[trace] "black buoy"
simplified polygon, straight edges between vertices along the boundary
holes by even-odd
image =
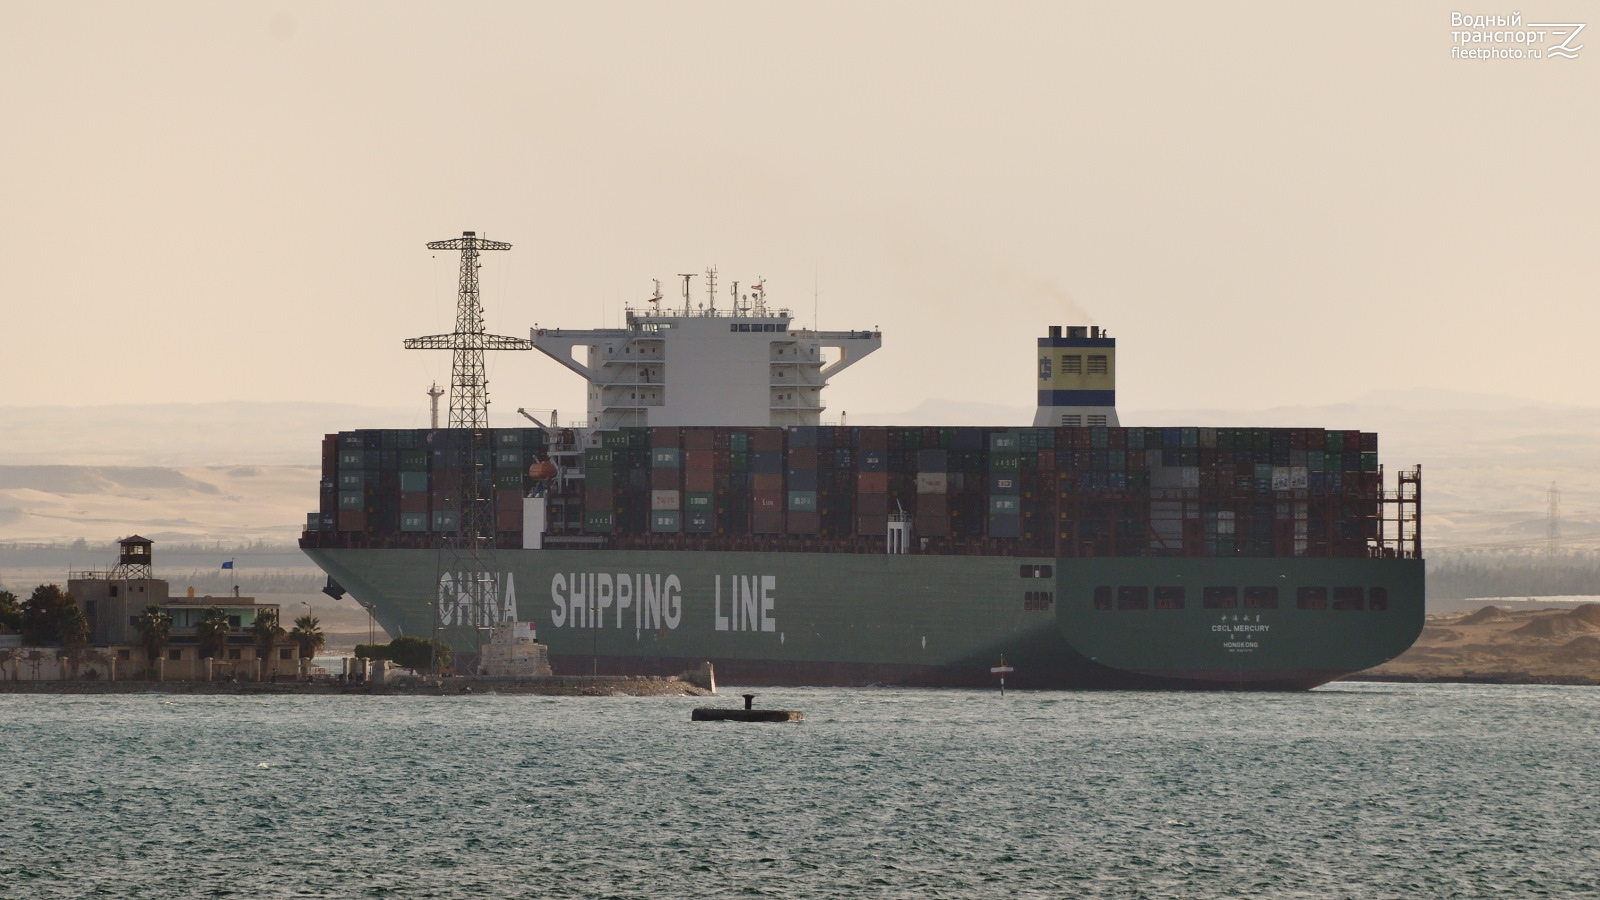
[[[799,711],[783,710],[757,710],[753,708],[754,693],[743,693],[745,703],[743,709],[702,707],[692,710],[691,721],[783,722],[800,721],[803,717]]]

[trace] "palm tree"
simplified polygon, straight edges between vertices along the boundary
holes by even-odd
[[[228,615],[220,607],[212,606],[205,609],[196,629],[197,636],[201,649],[202,657],[216,659],[220,657],[225,649],[231,628]]]
[[[299,656],[302,660],[310,660],[326,643],[326,636],[321,632],[319,619],[308,613],[297,618],[294,623],[294,627],[290,634],[291,640],[298,646]]]
[[[173,624],[172,616],[165,612],[156,604],[150,604],[138,621],[137,626],[147,657],[149,671],[154,672],[156,662],[162,655],[170,640]]]
[[[75,604],[66,608],[61,618],[59,627],[61,640],[71,669],[72,677],[75,681],[86,653],[88,641],[91,631],[90,625],[80,608]]]
[[[255,618],[249,630],[254,637],[258,647],[258,659],[264,660],[263,671],[269,663],[275,673],[276,668],[273,653],[276,644],[288,634],[279,624],[278,611],[271,609],[257,610]]]

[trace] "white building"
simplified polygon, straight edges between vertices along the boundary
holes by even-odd
[[[627,310],[626,328],[582,330],[534,328],[530,334],[536,348],[588,380],[586,427],[602,431],[625,427],[704,426],[739,427],[819,425],[824,408],[822,390],[831,378],[882,346],[878,331],[815,331],[795,327],[788,310],[768,310],[760,302],[737,313],[722,310]],[[837,349],[839,357],[825,365],[824,348]],[[581,361],[574,353],[584,347]]]

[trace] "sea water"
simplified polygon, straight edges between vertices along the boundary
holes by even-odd
[[[1559,687],[1342,684],[1300,694],[1053,693],[876,689],[763,689],[757,705],[803,710],[801,724],[690,723],[694,705],[740,703],[728,687],[719,698],[375,697],[354,696],[0,695],[0,896],[11,897],[899,897],[1443,897],[1600,895],[1599,689]]]

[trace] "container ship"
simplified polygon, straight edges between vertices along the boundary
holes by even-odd
[[[625,327],[595,330],[531,329],[525,346],[544,352],[588,382],[584,424],[348,431],[323,437],[321,507],[309,515],[300,545],[339,589],[366,605],[391,635],[437,635],[454,645],[457,668],[469,665],[484,631],[509,621],[533,622],[557,674],[676,674],[710,661],[723,680],[738,684],[992,686],[1002,672],[1012,687],[1303,690],[1397,657],[1420,633],[1424,616],[1419,466],[1386,483],[1376,433],[1308,428],[1123,427],[1115,410],[1116,340],[1096,327],[1052,326],[1036,342],[1038,413],[1028,427],[850,427],[822,423],[824,386],[882,345],[878,330],[822,331],[800,327],[787,310],[769,307],[760,285],[723,308],[692,307],[628,309]]]

